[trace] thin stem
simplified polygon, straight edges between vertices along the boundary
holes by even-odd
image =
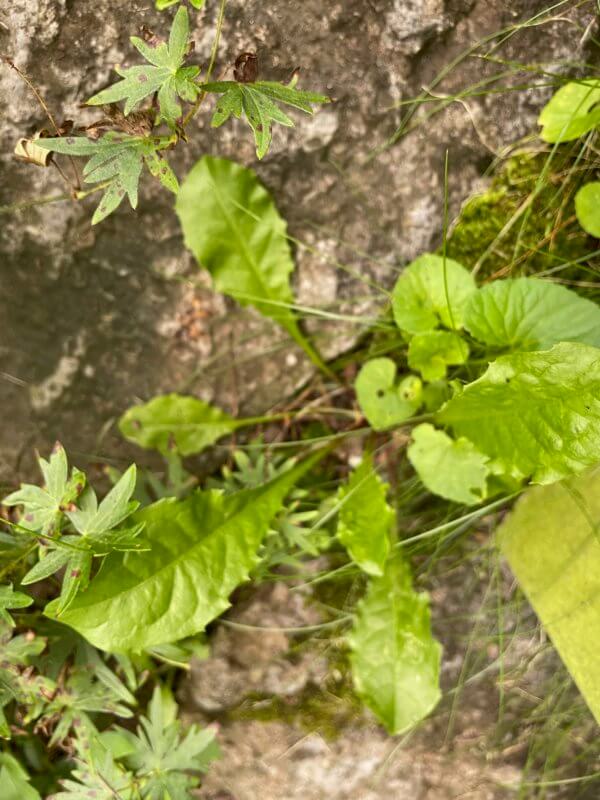
[[[207,70],[206,77],[203,81],[203,83],[209,82],[215,65],[220,40],[221,36],[227,0],[221,0],[217,21],[215,37],[213,42],[209,64]],[[182,125],[183,129],[197,113],[208,93],[201,90],[194,104],[183,120]]]

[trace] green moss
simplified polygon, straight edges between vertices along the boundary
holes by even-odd
[[[458,221],[448,240],[447,255],[471,268],[480,263],[480,276],[532,274],[554,267],[561,263],[575,261],[595,249],[593,242],[581,229],[574,217],[573,197],[577,189],[586,178],[576,167],[571,151],[554,157],[547,169],[548,153],[522,153],[509,158],[494,177],[487,191],[468,200],[461,211]]]

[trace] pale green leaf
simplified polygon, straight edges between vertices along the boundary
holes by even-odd
[[[471,505],[481,502],[486,497],[486,481],[489,471],[487,466],[488,458],[478,451],[468,439],[460,438],[455,441],[442,431],[436,430],[431,424],[421,424],[412,431],[413,441],[407,452],[409,459],[426,488],[434,494],[455,502]]]
[[[383,577],[371,579],[366,595],[359,605],[352,632],[349,637],[353,678],[357,692],[391,734],[399,734],[411,728],[431,712],[440,699],[439,679],[441,647],[431,634],[428,596],[414,592],[409,567],[398,557],[388,560]]]
[[[468,438],[479,451],[490,458],[490,470],[519,479],[528,478],[537,483],[548,483],[578,472],[600,461],[600,350],[580,343],[561,343],[546,351],[506,355],[493,362],[481,378],[465,387],[464,391],[451,399],[437,415],[437,422],[453,429],[455,435]]]
[[[476,289],[473,277],[464,267],[454,260],[431,254],[426,254],[418,258],[405,268],[393,289],[392,300],[394,319],[400,329],[412,334],[423,333],[434,329],[441,325],[456,330],[463,326],[464,308],[469,297]]]
[[[390,545],[390,530],[394,524],[395,516],[393,510],[386,502],[386,485],[375,472],[372,456],[366,454],[359,467],[353,471],[347,484],[341,488],[337,499],[341,505],[338,518],[337,537],[347,550],[351,558],[365,573],[375,576],[382,576]]]
[[[433,381],[443,379],[446,375],[448,365],[459,365],[465,363],[469,355],[469,348],[466,342],[456,333],[448,331],[439,331],[435,330],[416,335],[410,340],[408,352],[408,363],[411,369],[420,372],[424,380]]]
[[[166,455],[175,448],[184,456],[198,453],[224,436],[231,433],[244,424],[244,420],[236,420],[221,410],[206,403],[200,399],[174,394],[156,397],[144,404],[133,406],[120,418],[119,427],[124,437],[144,448],[155,449]]]
[[[575,207],[578,221],[583,229],[589,234],[596,238],[600,238],[600,182],[595,181],[587,184],[578,191],[575,197]]]
[[[515,350],[545,350],[560,342],[579,342],[600,347],[600,309],[596,303],[581,297],[563,286],[533,278],[522,278],[491,282],[470,297],[465,313],[465,327],[473,337],[490,346]]]
[[[369,361],[362,367],[356,379],[355,386],[358,402],[362,412],[374,430],[382,430],[399,424],[413,416],[421,405],[422,385],[419,378],[410,375],[396,383],[396,365],[390,358],[377,358]]]
[[[600,473],[595,469],[582,476],[547,487],[537,487],[528,491],[497,532],[500,547],[519,583],[536,612],[599,724],[600,720],[600,593],[600,540],[597,535],[600,524]]]
[[[94,645],[110,652],[138,651],[160,644],[175,641],[199,632],[229,606],[229,595],[249,574],[258,561],[257,551],[273,517],[279,510],[284,497],[301,476],[313,466],[321,454],[317,454],[262,487],[226,496],[217,491],[197,491],[182,502],[172,499],[163,500],[139,512],[135,519],[146,524],[145,539],[151,549],[141,553],[112,554],[107,557],[102,568],[84,593],[77,596],[71,606],[61,617],[62,622],[74,628]],[[47,615],[56,615],[56,601],[46,608]]]
[[[172,169],[166,160],[160,156],[154,151],[144,154],[144,160],[152,176],[157,178],[163,186],[176,195],[179,190],[179,184],[176,176]]]
[[[287,237],[287,225],[279,213],[270,194],[260,182],[253,171],[227,160],[205,156],[191,169],[179,191],[176,207],[182,226],[187,247],[193,252],[200,265],[210,270],[216,290],[233,297],[241,303],[254,305],[262,314],[275,320],[291,331],[297,329],[295,317],[289,306],[293,301],[289,278],[294,266]]]
[[[600,123],[600,80],[592,78],[588,78],[583,81],[567,83],[557,91],[541,112],[538,122],[542,125],[541,138],[545,141],[551,143],[571,141],[580,137],[592,130]]]
[[[178,69],[184,61],[186,55],[189,35],[189,18],[187,10],[185,6],[180,6],[175,16],[170,32],[168,47],[170,60],[170,64],[173,69]]]

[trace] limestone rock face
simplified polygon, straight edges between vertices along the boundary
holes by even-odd
[[[181,178],[202,153],[218,154],[254,167],[273,194],[297,241],[295,283],[299,304],[357,317],[356,323],[323,322],[314,316],[307,325],[329,356],[347,347],[377,310],[403,264],[440,241],[444,152],[450,150],[450,200],[454,211],[474,188],[497,151],[535,128],[536,115],[549,90],[514,92],[423,106],[412,122],[422,123],[387,147],[407,118],[407,107],[397,105],[430,86],[430,96],[445,97],[503,68],[475,57],[464,58],[441,85],[435,75],[475,41],[536,15],[548,4],[543,0],[363,0],[294,3],[229,0],[218,59],[217,72],[222,75],[242,50],[257,50],[262,78],[285,79],[299,66],[302,86],[329,94],[336,101],[314,117],[297,115],[297,127],[277,129],[271,153],[258,164],[250,132],[241,122],[228,123],[216,132],[205,113],[190,128],[190,145],[178,147],[172,162]],[[90,228],[92,204],[66,201],[22,208],[0,218],[0,405],[5,415],[0,437],[0,481],[9,485],[31,472],[33,447],[44,450],[58,437],[82,464],[99,456],[123,460],[133,454],[116,433],[113,420],[132,402],[166,390],[192,391],[233,411],[258,412],[304,381],[310,370],[301,353],[273,326],[212,292],[207,279],[184,249],[170,194],[145,178],[137,213],[124,206],[100,226]],[[173,12],[157,13],[151,0],[97,0],[93,3],[68,3],[64,0],[17,0],[0,6],[0,50],[31,78],[58,122],[69,118],[81,123],[93,121],[95,112],[79,108],[81,103],[112,80],[114,64],[136,63],[128,37],[144,25],[158,32],[166,30]],[[28,85],[6,64],[0,70],[0,206],[64,194],[65,185],[56,171],[15,162],[11,154],[17,140],[49,124]],[[491,54],[512,61],[541,62],[556,70],[566,61],[586,61],[583,32],[592,21],[590,8],[574,3],[544,25],[523,27]],[[202,13],[192,13],[196,63],[208,63],[218,3],[208,1]]]

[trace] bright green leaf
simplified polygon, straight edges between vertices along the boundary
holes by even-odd
[[[400,329],[412,334],[423,333],[437,328],[440,324],[451,329],[460,329],[463,325],[464,308],[469,297],[476,289],[474,279],[464,267],[454,260],[431,254],[425,254],[414,261],[404,269],[393,290],[392,297],[393,312],[396,323]]]
[[[486,497],[486,480],[489,471],[487,467],[488,458],[479,452],[469,440],[462,438],[454,441],[442,431],[436,430],[431,424],[421,424],[412,431],[413,442],[408,449],[408,457],[424,485],[433,493],[452,501],[469,505],[477,504]]]
[[[456,333],[447,331],[430,331],[425,333],[415,335],[410,342],[408,352],[408,363],[411,369],[420,372],[424,380],[433,381],[443,379],[446,375],[448,365],[459,365],[465,363],[469,354],[469,348],[466,342]]]
[[[85,593],[78,595],[70,607],[61,617],[61,622],[70,625],[96,646],[110,652],[138,651],[156,645],[179,640],[200,631],[229,606],[229,595],[243,581],[258,562],[257,551],[272,519],[278,511],[287,492],[321,456],[317,454],[260,488],[225,496],[217,491],[198,491],[183,501],[168,498],[146,508],[136,515],[136,521],[146,523],[145,539],[151,549],[142,553],[110,554]],[[51,616],[56,613],[56,603],[52,602],[45,612]]]
[[[337,499],[341,504],[338,520],[337,537],[347,550],[353,561],[366,573],[373,576],[382,576],[390,545],[390,530],[394,523],[395,515],[392,509],[386,502],[386,485],[375,472],[372,456],[366,454],[359,467],[353,471],[347,484],[341,488]]]
[[[537,487],[527,492],[497,532],[501,548],[521,586],[597,720],[600,725],[600,589],[600,540],[597,535],[600,524],[600,473],[595,469],[580,477],[547,487]]]
[[[571,141],[584,135],[595,128],[600,122],[600,80],[589,78],[584,81],[567,83],[557,91],[541,112],[538,122],[542,125],[541,138],[545,141],[551,143]]]
[[[0,784],[2,800],[41,800],[41,795],[29,784],[29,777],[26,772],[16,759],[8,753],[0,753]]]
[[[563,286],[533,278],[524,278],[496,281],[486,285],[470,297],[465,313],[465,327],[473,337],[490,346],[515,350],[545,350],[560,342],[579,342],[600,347],[600,309],[596,303],[581,297]]]
[[[371,579],[366,595],[359,605],[350,639],[352,672],[357,692],[391,734],[399,734],[411,728],[431,712],[440,699],[439,678],[441,647],[431,634],[428,596],[414,592],[409,567],[398,557],[388,560],[383,577]]]
[[[587,184],[580,189],[575,196],[575,207],[578,220],[582,228],[589,234],[596,238],[600,238],[600,182],[595,181]]]
[[[173,394],[156,397],[146,403],[132,407],[122,416],[119,425],[122,434],[129,440],[143,447],[157,450],[165,454],[171,453],[174,447],[184,456],[199,453],[222,437],[244,425],[244,420],[237,420],[219,409],[211,406],[200,399]]]
[[[200,265],[210,270],[216,290],[233,297],[241,303],[254,305],[262,314],[275,320],[293,334],[297,334],[297,323],[290,306],[293,302],[289,279],[294,267],[287,235],[287,225],[279,213],[270,194],[259,181],[254,172],[228,160],[204,156],[190,171],[179,192],[176,207],[182,226],[187,247],[193,252]]]
[[[600,350],[580,343],[561,343],[546,351],[506,355],[493,362],[481,378],[465,387],[464,391],[451,399],[437,415],[437,421],[452,428],[456,436],[465,436],[479,450],[490,458],[490,470],[519,479],[528,478],[537,483],[548,483],[581,471],[586,467],[600,462]]]
[[[421,405],[422,385],[420,379],[409,375],[396,384],[396,365],[390,358],[377,358],[369,361],[362,367],[356,379],[355,386],[358,402],[364,415],[374,430],[382,430],[399,424],[413,416]]]

